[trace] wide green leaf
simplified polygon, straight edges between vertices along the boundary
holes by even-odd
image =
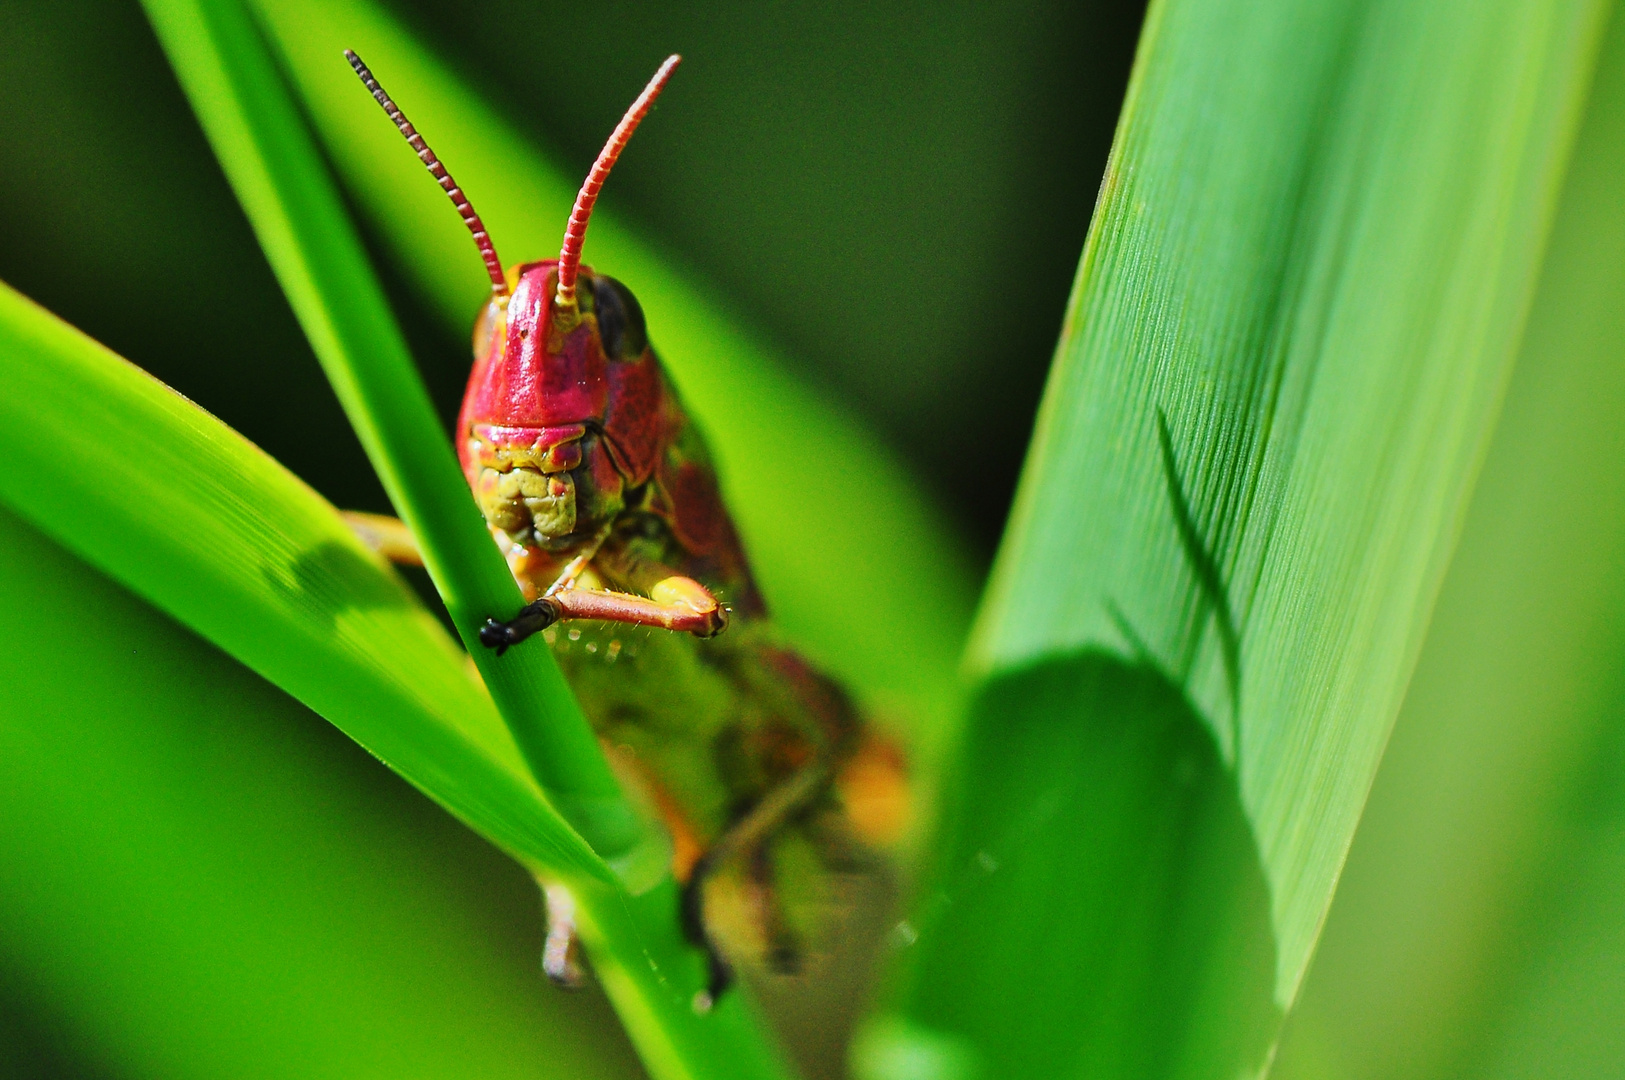
[[[1153,10],[1013,520],[972,650],[975,668],[992,673],[1087,644],[1148,657],[1186,687],[1234,767],[1270,883],[1279,946],[1278,997],[1292,999],[1417,653],[1522,330],[1607,5],[1597,0],[1502,0],[1498,3],[1266,4],[1241,13],[1225,3],[1171,0]],[[1171,453],[1159,446],[1159,417],[1166,417]],[[1239,664],[1231,671],[1226,640],[1239,641]]]
[[[1615,12],[1507,401],[1420,659],[1297,1010],[1283,1038],[1275,1075],[1283,1080],[1372,1076],[1417,1080],[1461,1076],[1605,1076],[1621,1059],[1625,1015],[1622,817],[1625,813],[1625,682],[1625,284],[1625,21]]]
[[[536,893],[526,873],[402,784],[294,700],[0,507],[0,751],[0,911],[0,965],[9,991],[0,1002],[0,1073],[6,1076],[259,1077],[268,1080],[386,1077],[631,1077],[644,1075],[601,994],[560,995],[540,976]],[[72,1056],[58,1072],[16,1028],[18,988]],[[107,548],[120,522],[117,514],[99,520],[88,547]],[[275,624],[249,603],[240,614],[275,637]],[[365,679],[365,665],[339,658],[322,666]],[[312,588],[306,606],[314,615],[336,587]],[[327,619],[354,622],[359,614],[334,604]],[[355,555],[375,579],[391,586],[387,574]]]
[[[1506,0],[1433,4],[1273,2],[1241,8],[1215,0],[1167,0],[1153,5],[1017,501],[969,654],[982,683],[940,849],[936,891],[921,904],[899,1018],[874,1029],[859,1060],[874,1074],[915,1052],[934,1054],[942,1068],[1031,1075],[1232,1077],[1265,1069],[1281,1015],[1293,1002],[1433,608],[1524,325],[1608,5],[1598,0]],[[1085,898],[1076,921],[1044,918]]]

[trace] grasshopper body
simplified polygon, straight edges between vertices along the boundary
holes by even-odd
[[[489,621],[480,640],[500,651],[539,631],[548,639],[604,745],[638,798],[662,818],[673,839],[673,873],[685,885],[680,919],[711,959],[711,984],[695,1004],[706,1009],[731,979],[729,958],[760,959],[781,970],[794,967],[802,950],[782,899],[824,868],[884,867],[875,850],[899,830],[905,795],[901,754],[874,736],[847,693],[775,635],[699,429],[688,417],[649,342],[641,306],[626,286],[579,263],[586,223],[604,177],[678,62],[669,58],[620,123],[581,190],[559,258],[522,264],[504,273],[478,216],[429,148],[352,52],[349,61],[459,208],[485,258],[494,289],[475,325],[473,367],[455,433],[459,457],[475,498],[529,603],[511,619]],[[549,885],[550,933],[544,965],[558,982],[575,980],[568,894]]]

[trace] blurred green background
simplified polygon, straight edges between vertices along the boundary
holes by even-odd
[[[1144,5],[1133,0],[1072,4],[1037,1],[1016,5],[716,5],[703,12],[645,5],[408,3],[395,10],[553,158],[581,173],[652,66],[670,50],[686,55],[681,80],[617,172],[603,203],[735,305],[738,315],[800,364],[799,374],[873,423],[986,558],[1000,532],[1121,102]],[[0,206],[0,277],[221,416],[342,506],[389,509],[136,4],[23,0],[0,6],[0,179],[15,196]],[[312,940],[345,940],[337,955],[415,981],[425,969],[366,945],[375,932],[443,933],[506,973],[511,1021],[597,1032],[542,1071],[569,1074],[598,1046],[605,1075],[636,1068],[596,994],[564,1004],[537,980],[513,989],[535,962],[538,927],[533,889],[521,874],[304,710],[268,691],[257,715],[240,719],[250,773],[283,778],[315,772],[332,792],[312,801],[231,795],[242,774],[194,811],[270,838],[290,813],[346,867],[372,844],[404,846],[410,866],[445,863],[457,885],[443,907],[401,915],[389,903],[411,874],[365,866],[340,901],[321,893],[322,870],[276,884],[294,903],[287,920],[324,917]],[[120,1000],[111,984],[98,992],[40,979],[41,903],[70,937],[74,904],[96,899],[63,837],[60,878],[0,901],[0,1076],[146,1075],[152,1063],[111,1062],[74,1016]],[[245,852],[238,861],[201,847],[175,867],[175,888],[191,897],[216,933],[241,939],[219,957],[223,968],[275,952],[247,922],[234,934],[230,882],[284,856]],[[381,268],[447,421],[460,396],[468,346],[384,263]],[[308,1009],[340,1008],[344,976],[317,987],[292,948],[277,987],[309,990]],[[110,816],[132,815],[129,845],[163,844],[141,830],[141,807],[94,783],[80,795]],[[93,710],[89,692],[77,703],[30,701],[27,728],[64,726]],[[342,841],[357,805],[391,840]],[[116,696],[140,692],[139,671],[114,667],[103,674]],[[254,678],[216,654],[199,669],[230,684]],[[154,731],[152,747],[188,744],[183,727]],[[126,612],[138,634],[169,634],[136,608]],[[174,1021],[233,1026],[230,1008]],[[368,1025],[370,1004],[331,1022]],[[13,787],[12,810],[31,820],[22,787]],[[87,572],[88,595],[118,591]],[[10,554],[34,551],[17,525]],[[12,744],[13,768],[26,775],[28,757]],[[503,249],[509,261],[549,254]]]
[[[583,174],[628,101],[666,52],[686,55],[681,77],[608,186],[603,203],[733,300],[745,319],[799,360],[803,374],[879,426],[987,555],[996,542],[1085,232],[1095,189],[1077,190],[1073,176],[1101,176],[1144,5],[1130,0],[989,6],[908,4],[709,5],[704,12],[650,4],[416,3],[396,5],[398,13],[555,160]],[[0,12],[0,176],[18,197],[0,209],[0,276],[227,420],[340,505],[383,508],[382,498],[136,5],[16,0]],[[424,364],[443,409],[454,411],[466,365],[467,340],[446,333],[404,292],[396,297],[420,356],[456,360]],[[503,250],[508,261],[550,254]]]
[[[556,160],[583,171],[626,102],[666,51],[688,60],[671,95],[618,170],[604,203],[733,302],[739,314],[889,438],[985,557],[998,538],[1116,118],[1144,5],[1133,3],[714,5],[702,12],[655,5],[404,0],[394,8]],[[1289,1078],[1617,1075],[1625,1064],[1622,695],[1625,558],[1625,381],[1625,216],[1560,217],[1552,262],[1460,553],[1274,1075]],[[21,831],[54,800],[97,802],[125,827],[110,837],[128,859],[175,849],[174,879],[206,930],[255,958],[284,957],[300,1020],[333,1008],[329,1045],[353,1044],[357,1059],[323,1068],[409,1072],[342,1025],[467,1023],[477,1043],[479,1016],[390,1017],[389,980],[446,981],[477,963],[498,1025],[533,1026],[539,1074],[635,1075],[638,1067],[599,995],[557,996],[534,976],[540,921],[525,875],[308,712],[94,575],[68,589],[83,568],[6,517],[0,543],[40,567],[40,580],[0,579],[0,612],[93,603],[180,651],[196,650],[200,686],[253,704],[228,722],[153,712],[152,743],[184,750],[216,790],[184,801],[193,828],[229,816],[248,847],[160,828],[165,776],[140,774],[132,747],[79,745],[83,753],[127,764],[72,789],[30,790],[28,758],[12,758],[2,824]],[[136,5],[79,0],[6,0],[0,17],[0,276],[223,417],[343,507],[387,506]],[[133,942],[166,894],[134,897],[72,870],[75,836],[58,836],[61,877],[0,888],[0,1077],[163,1075],[162,1060],[112,1062],[76,1019],[83,1010],[132,1003],[114,1024],[277,1023],[277,1014],[246,1018],[197,990],[197,1014],[144,1014],[141,983],[64,988],[38,977],[82,907],[125,904]],[[443,414],[455,408],[468,344],[438,324],[400,278],[389,283]],[[1625,182],[1622,132],[1592,125],[1571,185],[1596,208]],[[35,719],[86,740],[69,722],[117,699],[89,689],[61,700],[28,699]],[[1625,25],[1616,17],[1596,99],[1625,116]],[[129,696],[153,676],[97,655],[98,671]],[[292,850],[283,835],[292,821],[320,850]],[[26,664],[1,672],[22,695]],[[443,1065],[478,1065],[452,1045]]]

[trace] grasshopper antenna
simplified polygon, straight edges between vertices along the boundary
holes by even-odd
[[[369,69],[354,51],[346,49],[343,54],[363,83],[396,126],[428,170],[451,199],[471,233],[484,261],[496,296],[506,296],[509,290],[498,255],[481,219],[466,196],[422,137],[380,85]]]
[[[610,171],[636,129],[647,114],[681,60],[679,55],[673,54],[665,60],[638,97],[625,113],[597,158],[578,194],[567,225],[559,258],[556,301],[559,306],[573,308],[576,303],[576,283],[586,229],[596,199]]]

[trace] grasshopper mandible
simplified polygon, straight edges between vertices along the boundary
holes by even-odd
[[[798,951],[775,890],[774,850],[795,834],[827,865],[863,865],[898,831],[907,802],[902,757],[891,743],[874,735],[845,691],[775,636],[699,430],[686,414],[651,346],[640,304],[625,285],[580,263],[589,216],[609,171],[680,61],[668,57],[617,125],[579,191],[557,258],[503,267],[480,218],[439,160],[354,52],[345,51],[352,67],[457,207],[482,256],[493,287],[473,333],[474,363],[455,433],[458,455],[477,502],[529,603],[513,617],[488,620],[480,640],[499,653],[539,631],[549,640],[605,747],[646,803],[655,807],[673,838],[673,873],[683,885],[680,918],[685,931],[710,957],[710,978],[695,1007],[707,1009],[733,977],[729,957],[741,944],[718,930],[707,900],[711,882],[733,872],[766,956],[779,969],[793,966]],[[559,886],[546,885],[549,921],[543,968],[559,984],[577,983],[570,896]],[[412,562],[413,542],[399,522],[355,516],[357,531],[391,557]]]

